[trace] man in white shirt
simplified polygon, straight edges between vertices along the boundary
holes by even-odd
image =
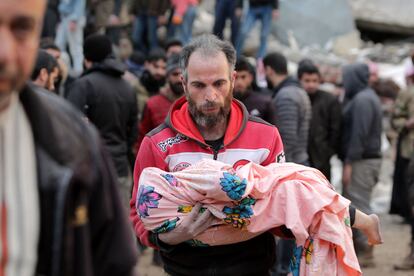
[[[131,230],[119,198],[113,166],[108,158],[96,131],[86,124],[78,113],[56,96],[36,90],[35,86],[31,87],[24,84],[31,74],[37,51],[46,2],[45,0],[0,0],[0,220],[0,275],[131,275],[137,259]]]

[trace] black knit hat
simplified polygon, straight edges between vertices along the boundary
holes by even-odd
[[[110,40],[105,35],[97,34],[92,34],[85,39],[83,47],[84,55],[85,59],[94,62],[100,62],[112,54],[112,44]]]

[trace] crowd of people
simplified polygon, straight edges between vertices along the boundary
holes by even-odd
[[[195,238],[217,222],[217,216],[197,204],[179,224],[163,232],[148,231],[142,221],[145,211],[138,212],[140,208],[157,208],[154,190],[144,191],[138,181],[145,168],[155,167],[167,172],[179,172],[206,158],[220,161],[237,168],[251,162],[265,167],[273,163],[291,162],[318,169],[327,179],[331,179],[331,159],[335,154],[343,162],[342,195],[350,201],[349,209],[355,250],[361,267],[375,266],[373,246],[382,242],[378,232],[378,222],[370,207],[372,192],[378,180],[382,158],[381,145],[384,134],[396,148],[394,182],[390,213],[401,215],[412,228],[410,254],[395,269],[414,271],[414,68],[407,71],[407,91],[401,91],[393,81],[379,79],[373,62],[346,64],[332,91],[324,91],[323,84],[330,81],[312,57],[301,60],[295,73],[289,72],[287,57],[266,47],[272,21],[279,17],[279,0],[216,0],[215,21],[210,34],[192,37],[192,27],[197,15],[199,0],[136,0],[129,2],[117,0],[21,0],[0,2],[0,35],[3,45],[0,49],[0,92],[1,262],[2,275],[133,275],[139,252],[148,247],[155,247],[154,262],[171,275],[286,275],[291,272],[297,246],[292,232],[285,227],[263,233],[245,241],[209,247],[197,244]],[[261,21],[260,46],[255,56],[245,56],[243,45],[256,21]],[[227,19],[231,19],[231,35],[226,42],[223,30]],[[384,119],[388,116],[392,127],[384,130]],[[165,35],[159,36],[159,27],[166,27]]]

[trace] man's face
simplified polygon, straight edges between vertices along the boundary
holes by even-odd
[[[181,69],[179,68],[177,68],[168,73],[168,75],[167,79],[172,92],[175,94],[173,95],[179,96],[183,94],[184,93],[184,89],[181,80]]]
[[[164,60],[160,59],[156,61],[146,62],[145,63],[145,68],[147,69],[154,79],[159,81],[165,79],[166,77],[166,63]]]
[[[236,98],[236,95],[243,95],[249,88],[250,90],[253,80],[253,75],[248,71],[242,70],[244,71],[237,71],[234,88],[234,95]]]
[[[313,94],[316,92],[320,85],[320,76],[316,73],[304,73],[301,77],[300,81],[302,86],[307,93],[309,94]]]
[[[8,94],[15,90],[19,90],[30,76],[34,62],[36,57],[39,40],[39,36],[42,25],[45,6],[45,0],[1,0],[0,3],[0,90],[0,96]]]
[[[231,72],[225,55],[221,52],[214,56],[207,57],[196,50],[190,57],[187,68],[187,80],[183,79],[183,84],[185,88],[185,93],[189,106],[189,110],[197,125],[207,128],[213,127],[227,118],[229,114],[232,98],[232,91],[234,87],[234,83],[236,72]]]

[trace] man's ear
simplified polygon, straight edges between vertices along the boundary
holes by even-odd
[[[180,77],[182,85],[184,90],[184,94],[188,94],[187,87],[187,83],[183,75],[182,73]]]
[[[234,89],[235,82],[237,74],[237,71],[234,70],[231,74],[231,81],[232,87],[230,88]]]

